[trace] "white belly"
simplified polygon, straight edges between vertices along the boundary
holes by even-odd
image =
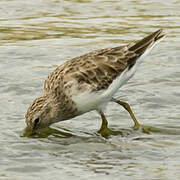
[[[102,90],[97,92],[91,92],[91,90],[87,91],[84,92],[75,96],[72,96],[73,101],[75,102],[79,112],[82,114],[89,111],[93,110],[97,110],[104,109],[104,108],[121,86],[123,85],[132,77],[136,70],[139,63],[136,63],[130,70],[126,69],[122,72],[120,76],[115,79],[112,83],[106,90]]]

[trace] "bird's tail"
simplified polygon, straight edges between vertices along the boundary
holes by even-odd
[[[155,32],[151,34],[137,42],[128,49],[129,51],[133,51],[140,56],[148,49],[152,49],[156,43],[157,44],[165,35],[164,33],[163,35],[163,31],[164,30],[160,29]]]

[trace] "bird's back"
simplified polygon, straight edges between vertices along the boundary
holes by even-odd
[[[124,46],[103,49],[94,51],[78,57],[72,59],[68,61],[62,65],[56,68],[48,77],[45,82],[44,87],[44,93],[50,93],[54,91],[54,89],[58,89],[65,91],[67,95],[72,95],[72,89],[74,94],[78,93],[77,94],[90,89],[90,91],[98,91],[107,89],[117,77],[119,77],[125,70],[130,71],[136,63],[139,58],[143,53],[160,39],[163,37],[162,30],[159,30],[146,37],[136,43],[131,44]]]

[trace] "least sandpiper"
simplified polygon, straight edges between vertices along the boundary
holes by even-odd
[[[102,133],[108,130],[108,124],[104,112],[104,108],[107,106],[108,102],[114,102],[124,107],[129,113],[134,122],[134,127],[144,129],[136,119],[128,103],[118,100],[113,97],[120,87],[126,83],[134,74],[137,68],[142,61],[144,57],[164,36],[161,29],[134,43],[131,43],[127,45],[116,47],[97,50],[72,59],[59,66],[51,73],[49,75],[45,81],[44,86],[44,91],[41,97],[36,98],[27,110],[26,119],[27,126],[31,128],[33,131],[50,126],[51,124],[70,119],[90,111],[96,110],[101,115],[102,123],[99,133]]]

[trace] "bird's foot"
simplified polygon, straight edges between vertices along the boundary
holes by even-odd
[[[107,127],[101,127],[101,129],[96,132],[98,133],[105,138],[107,138],[111,135],[117,135],[122,134],[122,132],[113,130]]]
[[[138,125],[134,125],[133,129],[136,130],[140,130],[138,129],[142,130],[143,133],[150,134],[150,131],[151,127],[149,126],[147,126],[139,124]]]

